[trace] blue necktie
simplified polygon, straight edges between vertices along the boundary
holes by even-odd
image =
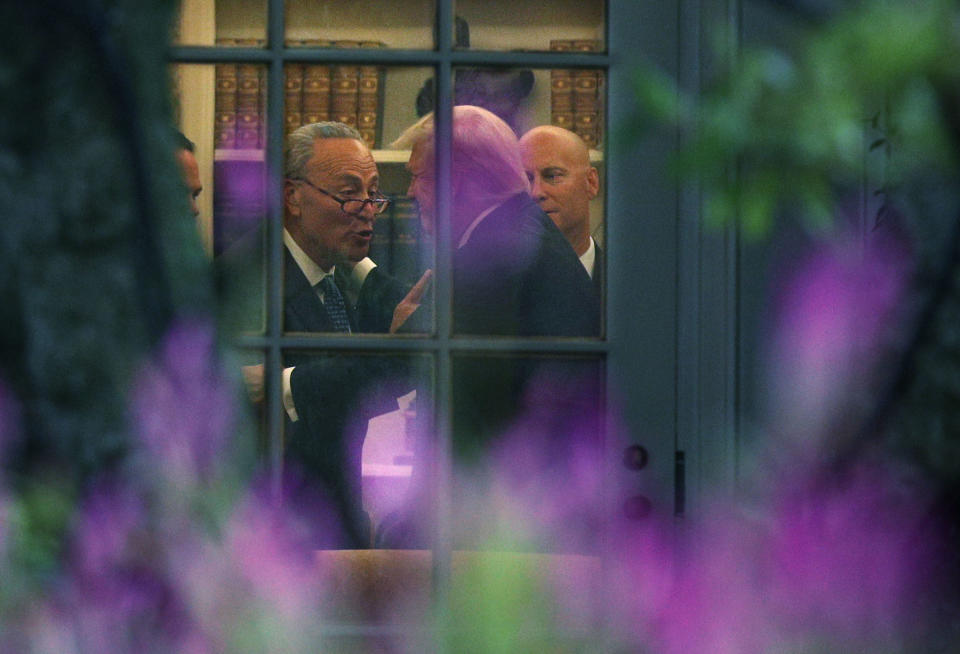
[[[323,294],[323,303],[326,311],[334,326],[334,330],[338,332],[351,332],[350,324],[346,310],[344,300],[338,288],[333,280],[333,275],[326,275],[318,285]]]

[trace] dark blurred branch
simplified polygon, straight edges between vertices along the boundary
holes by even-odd
[[[145,155],[146,145],[143,133],[143,125],[130,68],[112,34],[106,10],[98,0],[87,0],[83,5],[87,26],[93,39],[94,49],[101,62],[116,109],[115,113],[121,138],[126,147],[132,168],[138,219],[133,225],[134,263],[145,322],[145,326],[152,342],[157,342],[166,331],[173,314],[172,300],[160,247],[158,218],[152,197],[149,173]]]
[[[914,376],[917,355],[932,337],[938,312],[954,287],[954,280],[960,264],[960,214],[953,222],[930,293],[918,313],[910,337],[901,353],[894,373],[873,411],[863,425],[858,437],[852,441],[846,451],[841,452],[837,462],[842,471],[853,463],[866,446],[880,438],[889,420],[895,412],[899,402],[907,391]],[[960,162],[960,97],[952,80],[931,80],[935,89],[940,108],[940,115],[952,143],[955,161]]]
[[[143,129],[144,121],[134,86],[131,65],[114,37],[108,10],[100,0],[64,1],[57,2],[24,3],[21,9],[41,31],[69,33],[88,40],[92,52],[101,65],[97,70],[103,74],[119,138],[128,156],[134,189],[136,219],[130,224],[132,249],[131,257],[146,330],[151,342],[156,342],[165,332],[173,314],[172,296],[160,250],[159,218],[152,194]]]

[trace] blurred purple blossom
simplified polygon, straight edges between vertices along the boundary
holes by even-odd
[[[141,652],[186,651],[180,646],[197,640],[192,621],[166,571],[166,548],[176,546],[156,530],[157,524],[149,519],[149,513],[134,488],[117,483],[100,482],[76,512],[72,534],[69,573],[49,603],[44,629],[71,632],[78,651]]]
[[[306,507],[294,505],[274,497],[264,489],[255,487],[236,507],[226,527],[224,546],[236,572],[246,580],[253,592],[282,614],[291,617],[311,615],[317,609],[320,598],[321,578],[314,551],[318,540],[317,530],[331,527],[322,523],[326,517],[318,506],[309,507],[317,512],[308,514]]]
[[[907,253],[905,248],[891,238],[875,240],[868,244],[852,233],[846,232],[831,240],[822,242],[804,255],[786,277],[775,303],[775,331],[766,373],[772,390],[770,426],[775,430],[791,436],[796,447],[815,459],[820,452],[815,442],[808,442],[807,437],[826,438],[840,428],[847,431],[855,427],[850,421],[860,393],[871,390],[877,377],[871,373],[881,346],[893,333],[906,278]]]
[[[315,650],[325,589],[321,568],[317,563],[313,544],[317,525],[297,510],[273,497],[264,484],[258,482],[240,496],[217,533],[200,538],[193,536],[171,544],[171,573],[194,619],[209,642],[218,644],[212,651],[232,650],[243,633],[248,638],[267,639],[244,642],[242,646],[250,651],[272,650],[298,652]]]
[[[773,508],[771,599],[797,633],[812,633],[825,628],[835,638],[844,638],[854,642],[868,642],[871,637],[893,637],[903,634],[919,614],[925,590],[931,589],[931,574],[936,561],[938,539],[930,517],[929,499],[922,482],[905,482],[887,471],[862,467],[831,485],[802,480],[781,490]]]
[[[96,584],[98,579],[105,578],[113,570],[127,564],[132,556],[146,556],[148,552],[135,552],[137,532],[148,528],[147,517],[143,503],[131,488],[116,483],[110,484],[101,482],[100,486],[91,493],[75,515],[72,543],[72,561],[74,574]]]
[[[135,384],[132,399],[132,411],[136,428],[148,456],[155,459],[157,470],[166,477],[183,482],[208,478],[221,460],[234,423],[234,406],[232,393],[217,363],[212,325],[203,321],[185,321],[175,324],[169,331],[156,356],[141,372]]]
[[[854,643],[858,651],[884,651],[910,635],[910,626],[924,607],[925,591],[930,589],[937,539],[930,525],[922,487],[901,486],[897,478],[878,470],[864,470],[836,485],[814,485],[809,479],[782,475],[782,487],[770,489],[774,498],[768,505],[750,508],[735,502],[717,502],[705,508],[700,518],[681,525],[649,524],[622,532],[616,548],[617,567],[610,584],[613,592],[607,604],[618,608],[617,628],[625,642],[640,643],[661,654],[738,653],[781,651],[848,651]]]

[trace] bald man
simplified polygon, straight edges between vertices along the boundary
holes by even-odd
[[[566,129],[550,125],[533,128],[520,139],[523,164],[531,185],[531,195],[557,226],[571,245],[593,281],[596,289],[600,290],[602,267],[601,251],[590,235],[590,202],[599,193],[599,174],[590,164],[588,147],[578,135]]]

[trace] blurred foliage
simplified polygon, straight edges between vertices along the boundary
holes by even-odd
[[[700,93],[688,93],[660,71],[640,67],[633,80],[639,107],[625,133],[639,136],[663,124],[678,130],[682,144],[671,165],[681,180],[698,182],[704,197],[704,219],[714,223],[736,223],[746,239],[764,240],[794,218],[823,243],[850,228],[851,213],[870,212],[856,217],[864,244],[880,233],[906,243],[911,255],[910,286],[871,378],[862,382],[873,406],[862,430],[845,436],[855,443],[855,460],[878,455],[913,464],[933,487],[935,509],[929,518],[947,527],[947,540],[941,576],[946,588],[936,611],[945,634],[959,634],[957,579],[960,574],[960,295],[960,62],[960,3],[953,0],[874,0],[859,2],[767,2],[781,9],[793,9],[799,36],[790,46],[745,47],[735,54],[721,49],[717,59],[730,63]],[[953,651],[948,638],[930,651]]]
[[[957,8],[953,2],[934,0],[927,2],[865,2],[855,9],[845,9],[821,26],[810,26],[795,53],[778,48],[748,49],[736,54],[736,62],[697,97],[680,90],[667,76],[648,68],[637,70],[633,84],[639,107],[629,131],[636,134],[663,122],[679,127],[686,143],[673,162],[675,173],[700,180],[706,197],[706,219],[716,222],[739,220],[745,235],[758,238],[769,233],[778,210],[790,207],[811,230],[821,231],[834,221],[837,190],[856,185],[862,177],[866,158],[871,151],[891,155],[887,170],[888,183],[894,185],[933,166],[952,167],[957,161],[942,101],[959,80],[956,65],[960,51],[960,38],[956,35]],[[883,135],[865,144],[865,134],[869,128],[882,129]]]
[[[13,616],[50,588],[60,584],[75,509],[102,475],[137,478],[138,471],[131,471],[128,393],[141,365],[173,317],[196,314],[211,305],[212,286],[176,164],[165,88],[167,33],[176,3],[171,0],[49,0],[37,3],[0,4],[0,91],[5,99],[0,108],[0,290],[5,319],[0,322],[0,381],[20,415],[15,429],[0,423],[0,550],[4,555],[0,600]]]
[[[713,223],[736,222],[747,239],[768,238],[781,222],[797,219],[812,234],[835,235],[850,227],[851,214],[872,206],[850,200],[865,192],[873,199],[872,215],[859,216],[861,225],[905,241],[912,254],[912,287],[887,345],[894,365],[881,372],[891,378],[889,393],[871,389],[880,423],[892,450],[920,464],[942,487],[952,506],[960,502],[960,336],[957,247],[960,200],[960,38],[960,4],[952,0],[877,0],[823,3],[783,2],[767,3],[797,10],[792,25],[800,33],[790,46],[748,47],[733,55],[720,49],[717,60],[731,62],[698,94],[684,91],[662,71],[639,67],[633,79],[638,108],[624,133],[639,136],[663,124],[679,130],[682,145],[672,161],[673,172],[684,180],[698,182],[704,196],[704,219]],[[727,45],[731,41],[719,33],[714,43]]]

